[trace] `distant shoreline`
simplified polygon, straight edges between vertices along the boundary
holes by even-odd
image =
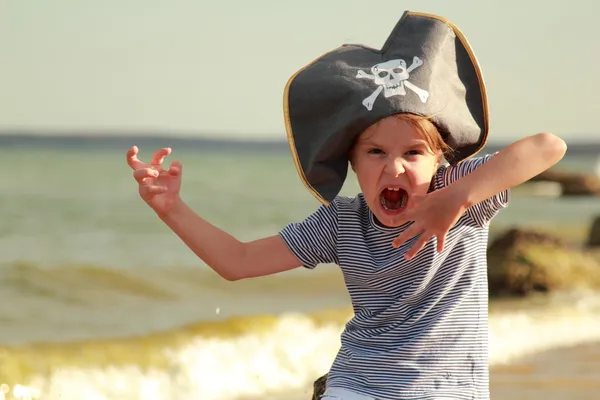
[[[155,134],[144,135],[140,134],[111,134],[102,136],[93,134],[86,135],[80,134],[37,134],[29,132],[0,132],[0,148],[76,148],[83,149],[88,148],[121,149],[129,147],[134,144],[144,148],[153,148],[165,146],[170,146],[174,148],[191,148],[209,150],[245,150],[268,151],[289,151],[288,143],[281,139],[248,139],[236,138],[220,139],[208,137],[180,137]],[[592,142],[577,141],[573,143],[568,143],[570,154],[591,155],[600,155],[600,141]],[[485,152],[495,152],[507,144],[504,143],[490,143],[484,148]]]

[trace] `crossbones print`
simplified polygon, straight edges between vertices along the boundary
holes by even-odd
[[[370,79],[374,81],[378,86],[370,96],[363,100],[362,104],[370,111],[371,110],[378,95],[383,91],[386,98],[397,95],[406,95],[406,87],[410,89],[417,94],[421,101],[425,103],[430,95],[427,91],[416,86],[409,81],[410,72],[422,65],[423,61],[418,57],[415,56],[411,65],[407,69],[406,62],[402,59],[395,59],[374,65],[371,69],[371,75],[359,69],[356,77]]]

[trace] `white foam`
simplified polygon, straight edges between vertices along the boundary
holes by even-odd
[[[167,370],[143,370],[137,367],[96,369],[72,368],[55,370],[49,377],[37,377],[27,386],[37,390],[39,394],[32,394],[30,399],[59,400],[112,400],[116,399],[139,400],[177,399],[190,398],[208,400],[231,400],[241,397],[260,396],[268,392],[300,391],[328,370],[339,346],[339,335],[343,327],[339,325],[318,328],[308,317],[301,315],[282,316],[275,328],[268,332],[251,334],[232,339],[211,339],[195,338],[182,348],[166,350],[172,362]],[[491,364],[506,363],[528,354],[561,346],[600,340],[600,320],[597,308],[585,303],[569,308],[551,308],[537,313],[511,312],[491,315],[490,323]],[[5,399],[26,397],[16,397],[12,389]]]
[[[596,296],[575,300],[568,306],[552,307],[532,312],[512,312],[493,315],[490,318],[490,364],[505,364],[525,356],[551,349],[600,341],[600,299]]]

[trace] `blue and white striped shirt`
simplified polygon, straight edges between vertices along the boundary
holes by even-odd
[[[340,266],[352,301],[354,316],[347,324],[341,338],[341,347],[329,373],[327,387],[339,387],[381,400],[420,399],[489,399],[487,248],[489,223],[500,210],[508,205],[510,192],[506,191],[469,208],[449,232],[443,252],[437,254],[435,237],[409,262],[402,257],[417,239],[411,239],[395,250],[391,243],[409,224],[394,228],[387,228],[377,224],[362,195],[352,198],[339,196],[328,206],[322,206],[303,221],[289,224],[279,233],[292,251],[308,269],[322,263],[334,263]],[[434,189],[439,189],[470,173],[493,156],[467,159],[458,166],[441,166],[434,178]]]

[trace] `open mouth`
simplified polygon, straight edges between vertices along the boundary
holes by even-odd
[[[388,212],[395,213],[399,212],[405,209],[408,201],[408,193],[404,189],[396,187],[394,188],[390,187],[383,190],[380,195],[380,202],[384,210]]]

